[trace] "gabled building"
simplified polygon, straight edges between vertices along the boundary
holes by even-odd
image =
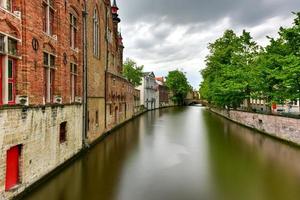
[[[134,113],[134,86],[122,76],[123,66],[123,49],[124,49],[122,37],[118,30],[118,25],[121,21],[118,15],[118,7],[115,0],[114,0],[112,6],[108,9],[112,11],[108,13],[107,31],[108,29],[107,35],[108,39],[107,54],[106,79],[105,77],[106,87],[106,91],[105,95],[106,99],[106,110],[105,125],[107,130],[108,130],[120,124],[133,117]]]
[[[140,90],[141,94],[140,96],[141,102],[145,107],[148,110],[152,110],[158,108],[159,106],[157,102],[159,102],[157,92],[157,84],[155,78],[155,76],[153,72],[145,72],[144,74],[143,72],[142,83],[139,87],[136,88]]]

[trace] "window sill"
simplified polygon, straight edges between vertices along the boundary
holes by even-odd
[[[78,53],[79,51],[80,50],[76,47],[77,48],[70,47],[70,48],[73,52]]]
[[[63,141],[60,141],[59,144],[61,145],[65,145],[66,147],[67,143],[67,140]]]
[[[22,58],[22,56],[15,55],[9,54],[7,54],[9,58],[10,57],[16,59],[17,59],[21,60]]]
[[[100,56],[93,55],[94,58],[100,60]]]
[[[13,12],[6,9],[0,6],[0,10],[5,12],[14,17],[20,20],[21,20],[21,15],[18,15]]]
[[[51,35],[49,33],[43,32],[44,34],[45,35],[53,40],[57,41],[58,40],[56,35],[55,34]]]

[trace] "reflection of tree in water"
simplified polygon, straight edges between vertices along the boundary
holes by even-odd
[[[147,120],[147,116],[142,116],[141,118],[132,121],[128,123],[123,127],[113,132],[104,140],[91,149],[74,163],[50,180],[39,187],[31,194],[26,197],[25,200],[52,200],[56,199],[69,200],[80,200],[84,199],[95,200],[103,200],[114,199],[117,193],[118,185],[125,159],[130,152],[135,148],[138,142],[140,125],[143,120]]]
[[[262,200],[267,199],[277,200],[284,199],[297,199],[300,194],[299,188],[300,184],[300,170],[299,166],[300,160],[300,150],[252,130],[244,127],[211,113],[207,112],[203,116],[207,129],[210,157],[212,176],[217,196],[221,199],[235,200],[241,199],[245,200],[250,199]]]

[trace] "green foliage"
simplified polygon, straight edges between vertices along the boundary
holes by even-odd
[[[130,82],[135,86],[137,86],[141,85],[142,78],[143,74],[143,70],[144,66],[137,66],[136,62],[128,58],[127,58],[123,66],[123,74],[127,79]]]
[[[182,104],[187,95],[189,91],[192,91],[192,87],[189,84],[185,74],[181,71],[177,70],[173,71],[171,71],[169,72],[167,77],[166,78],[166,85],[173,93],[173,101],[175,101],[177,103]]]
[[[202,75],[205,81],[201,85],[200,92],[201,96],[209,101],[209,102],[221,107],[238,107],[242,101],[249,98],[254,84],[250,76],[253,72],[253,64],[257,57],[258,51],[258,47],[248,32],[244,31],[242,35],[238,36],[231,30],[226,30],[224,35],[213,43],[209,45],[210,54],[206,60],[207,68],[202,71]]]
[[[279,33],[279,37],[276,39],[268,37],[271,43],[264,48],[260,47],[253,41],[249,33],[245,31],[239,37],[231,30],[226,31],[223,36],[213,43],[209,45],[210,54],[206,59],[207,68],[201,72],[204,79],[200,89],[201,96],[206,99],[211,103],[221,107],[238,107],[242,101],[251,97],[257,99],[263,99],[271,105],[272,102],[281,103],[288,100],[300,99],[300,13],[294,13],[296,16],[293,27],[287,28],[280,28]]]

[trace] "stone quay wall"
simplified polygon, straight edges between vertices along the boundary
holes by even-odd
[[[280,139],[293,144],[300,146],[300,119],[297,119],[279,116],[270,115],[254,113],[239,111],[229,110],[223,110],[212,108],[210,108],[211,111],[220,115],[235,122],[254,129],[276,138]]]
[[[29,186],[37,181],[63,163],[78,153],[82,148],[82,105],[74,105],[33,107],[23,108],[19,107],[6,109],[0,109],[0,149],[0,199],[10,199],[23,191]],[[16,145],[21,146],[19,164],[19,178],[18,185],[7,191],[5,191],[6,162],[7,152],[8,150]],[[60,124],[66,122],[66,134],[65,140],[61,141],[60,134]]]

